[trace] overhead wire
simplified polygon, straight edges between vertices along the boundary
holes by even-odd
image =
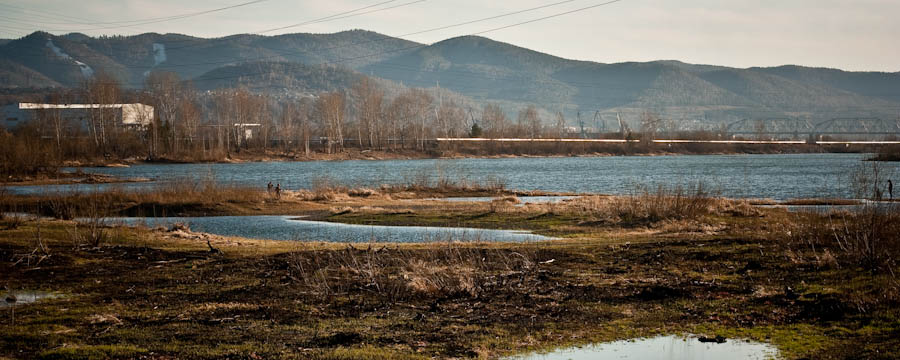
[[[300,23],[274,28],[266,29],[251,33],[240,35],[246,35],[261,34],[269,32],[307,25],[317,24],[331,21],[344,19],[367,14],[394,9],[424,2],[429,0],[414,0],[388,7],[361,12],[360,11],[397,1],[395,0],[389,0],[326,16],[305,21]],[[190,44],[185,46],[175,47],[167,47],[167,51],[173,51],[188,48],[204,46],[205,47],[230,40],[233,36],[228,36],[208,40],[200,44]],[[204,40],[199,38],[192,38],[181,40],[169,40],[164,43],[169,45],[180,43],[187,43],[191,42],[196,43]],[[126,66],[126,68],[149,68],[157,66]],[[34,54],[32,55],[23,55],[36,57],[43,56],[43,54]],[[197,66],[194,64],[186,64],[182,66]],[[234,60],[230,60],[222,63],[229,63],[234,62]],[[103,56],[95,56],[101,58]]]
[[[612,0],[590,6],[529,20],[506,25],[486,30],[471,33],[470,35],[478,35],[497,31],[511,28],[517,26],[531,23],[591,9],[619,2],[624,0]],[[313,66],[332,65],[383,55],[430,46],[426,44],[416,44],[411,46],[403,47],[375,53],[323,62],[318,64],[298,64],[298,66]],[[247,74],[225,77],[223,78],[234,78],[268,74],[261,72],[259,73]],[[217,77],[219,78],[193,79],[197,81],[220,80],[224,77]],[[183,64],[179,66],[191,66],[209,64],[211,63],[198,63],[194,64]],[[491,16],[480,20],[494,19],[499,16]],[[503,14],[507,16],[513,13]],[[417,33],[431,30],[431,29],[418,32]],[[516,13],[520,13],[523,11],[517,11]],[[466,23],[471,23],[474,21],[470,21]],[[367,42],[375,42],[375,40]],[[537,8],[531,8],[532,10]],[[564,1],[569,2],[570,0]]]
[[[237,4],[211,9],[162,17],[151,18],[128,21],[122,21],[128,25],[119,25],[72,29],[47,29],[46,32],[68,32],[91,31],[110,29],[123,28],[157,23],[194,17],[208,14],[247,6],[269,1],[271,0],[253,0]],[[97,24],[101,23],[93,23]]]

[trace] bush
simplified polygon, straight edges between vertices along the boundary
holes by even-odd
[[[796,249],[807,249],[816,256],[827,251],[835,256],[839,264],[849,266],[861,266],[873,272],[892,272],[896,265],[896,260],[900,254],[900,207],[896,203],[866,202],[848,211],[830,211],[824,214],[802,213],[797,215],[788,235],[789,246]],[[851,187],[858,198],[881,199],[884,185],[884,172],[875,161],[861,166],[852,174]]]
[[[659,186],[653,191],[640,187],[636,188],[631,195],[610,197],[600,196],[582,197],[568,203],[561,211],[572,211],[584,213],[605,219],[610,222],[632,224],[653,223],[665,220],[672,220],[695,219],[716,211],[722,201],[712,198],[702,183],[698,183],[695,187],[689,189],[679,185],[673,187]]]

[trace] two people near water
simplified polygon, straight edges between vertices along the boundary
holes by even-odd
[[[280,199],[282,189],[281,188],[280,183],[279,183],[273,187],[273,183],[269,182],[267,185],[267,193],[277,199]]]

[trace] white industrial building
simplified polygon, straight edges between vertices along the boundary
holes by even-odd
[[[0,108],[0,126],[12,130],[27,122],[38,119],[42,116],[57,116],[71,126],[78,126],[87,127],[91,117],[91,111],[99,110],[104,112],[104,116],[110,116],[109,110],[114,117],[116,125],[120,125],[125,128],[142,129],[150,125],[154,115],[154,107],[138,103],[132,104],[52,104],[30,103],[17,103]]]

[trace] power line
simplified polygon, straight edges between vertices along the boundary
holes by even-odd
[[[591,9],[607,5],[613,4],[624,0],[612,0],[606,2],[597,4],[568,11],[551,15],[517,23],[495,28],[471,34],[472,35],[478,35],[510,28],[526,24],[532,23],[562,16]]]
[[[405,37],[458,27],[511,16],[547,8],[579,0],[565,0],[557,2],[511,12],[448,25],[436,27],[394,36],[385,36],[381,39],[364,41],[321,49],[317,49],[317,51],[328,51],[347,47],[398,39],[402,40]],[[301,50],[292,52],[278,52],[280,55],[272,56],[266,56],[248,59],[241,59],[242,62],[265,60],[288,55],[297,55],[310,52]],[[182,64],[165,64],[160,68],[170,68],[182,66],[212,65],[232,63],[233,61],[224,61],[197,63],[184,65]],[[611,3],[617,2],[623,0],[616,0],[608,3],[596,5],[594,7],[605,5]],[[490,30],[472,34],[473,35],[487,33],[495,30]],[[420,47],[428,46],[420,44]]]
[[[290,25],[283,26],[254,32],[255,34],[259,34],[277,31],[316,23],[322,21],[335,18],[340,16],[375,7],[396,1],[397,0],[390,0],[378,3],[367,6],[321,18],[302,22]],[[416,1],[416,2],[426,1],[425,0]],[[384,9],[380,9],[375,11],[385,10]]]
[[[363,41],[330,47],[318,49],[314,51],[328,51],[348,47],[399,39],[404,41],[404,37],[422,34],[502,18],[547,8],[580,0],[565,0],[557,2],[487,17],[416,31],[395,36],[385,36],[380,39]],[[171,69],[175,68],[205,65],[209,65],[230,64],[236,61],[247,62],[265,60],[287,56],[310,53],[313,51],[302,50],[294,51],[281,52],[275,51],[279,55],[271,55],[252,58],[226,60],[176,64],[165,63],[158,66],[126,66],[126,68],[141,69]],[[551,18],[589,9],[618,2],[623,0],[615,0],[550,16],[479,32],[469,35],[478,35]],[[427,46],[424,44],[418,44],[412,47],[399,49],[397,51]],[[181,48],[171,48],[166,51],[176,50]],[[425,0],[413,1],[413,3],[423,1]],[[389,51],[388,53],[397,52],[395,51]]]
[[[308,25],[316,24],[349,18],[381,11],[389,10],[428,1],[429,0],[415,0],[388,7],[357,13],[356,12],[375,7],[396,1],[397,0],[390,0],[358,8],[323,17],[310,20],[295,24],[269,29],[254,32],[249,34],[259,34]],[[195,47],[188,44],[188,46],[169,48],[166,50],[171,51],[187,48]],[[220,41],[224,41],[228,39],[228,37],[224,37],[223,38],[211,40],[214,43]],[[210,44],[207,43],[202,45],[206,46]],[[183,40],[187,41],[191,40]],[[195,65],[187,65],[191,66]]]
[[[66,32],[89,31],[130,27],[157,23],[194,17],[203,15],[247,6],[269,1],[270,0],[254,0],[246,2],[218,8],[170,16],[143,19],[117,22],[109,22],[110,24],[125,23],[129,23],[126,25],[118,25],[92,28],[70,29],[56,29],[44,30],[50,32]],[[92,24],[105,24],[101,22],[95,22]]]
[[[384,11],[424,2],[429,0],[415,0],[388,7],[361,12],[360,11],[368,9],[396,1],[397,0],[389,0],[343,12],[286,26],[258,31],[250,34],[259,34],[301,26],[321,23]],[[171,51],[200,46],[209,46],[219,42],[227,41],[231,37],[224,37],[215,39],[196,45],[187,45],[179,47],[167,47],[165,51]],[[166,41],[167,44],[187,42],[195,42],[199,39],[193,38],[191,39]],[[124,66],[127,68],[136,68],[140,69],[157,68],[155,64],[154,66]],[[165,67],[189,66],[206,65],[203,63],[197,64],[169,65]],[[27,56],[38,57],[42,57],[42,54],[25,55]],[[235,60],[228,60],[230,61],[218,62],[219,63],[231,63]],[[255,59],[244,59],[241,61],[249,61]],[[94,56],[92,57],[103,58],[103,56]],[[277,56],[270,56],[267,58],[273,58]],[[21,30],[31,30],[21,28]],[[81,58],[91,58],[91,56]]]
[[[581,8],[539,18],[520,22],[474,33],[470,35],[478,35],[501,30],[535,22],[591,9],[606,5],[613,4],[624,0],[613,0],[591,6]],[[380,52],[349,58],[345,58],[333,61],[321,63],[315,65],[332,65],[361,59],[376,56],[408,50],[426,47],[429,45],[421,44],[417,44],[417,45]],[[248,74],[242,74],[244,75],[225,77],[226,78],[235,78],[248,76]],[[249,76],[268,74],[266,73],[257,73],[255,74],[249,74]]]

